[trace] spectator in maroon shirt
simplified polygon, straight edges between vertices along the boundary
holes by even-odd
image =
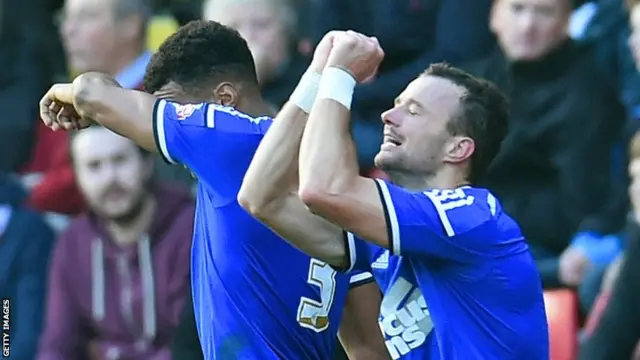
[[[189,269],[194,207],[189,191],[185,188],[176,188],[152,181],[153,163],[150,154],[140,149],[131,141],[100,127],[92,127],[76,134],[70,144],[75,174],[89,210],[74,221],[56,243],[50,266],[45,325],[38,356],[39,360],[68,360],[93,358],[102,359],[171,360],[170,347],[189,286]]]

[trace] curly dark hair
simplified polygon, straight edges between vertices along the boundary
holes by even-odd
[[[491,163],[499,151],[508,131],[509,119],[509,103],[505,95],[492,83],[483,79],[477,78],[466,72],[443,63],[432,64],[423,74],[423,76],[434,76],[446,79],[466,90],[460,101],[460,108],[457,115],[448,122],[448,131],[453,135],[461,135],[468,136],[475,141],[475,151],[470,160],[468,179],[471,183],[476,183],[482,180]]]
[[[253,58],[246,42],[237,31],[214,21],[197,20],[190,22],[179,29],[162,43],[158,50],[152,57],[147,67],[143,84],[145,91],[153,93],[172,81],[178,84],[187,92],[196,93],[208,92],[213,87],[222,81],[238,81],[249,82],[257,86],[257,78]]]

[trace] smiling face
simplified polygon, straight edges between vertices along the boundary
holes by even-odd
[[[442,77],[423,75],[412,81],[402,93],[397,97],[394,107],[381,115],[384,123],[384,138],[380,150],[375,159],[376,166],[393,177],[394,173],[406,173],[423,176],[432,176],[447,164],[458,164],[466,161],[474,151],[474,142],[469,137],[452,135],[448,125],[452,119],[458,115],[460,110],[460,101],[465,93],[465,89]]]

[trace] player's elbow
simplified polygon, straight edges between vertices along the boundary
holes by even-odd
[[[322,216],[325,214],[329,215],[334,212],[333,209],[340,206],[341,200],[349,194],[352,182],[348,179],[342,178],[339,176],[329,178],[317,177],[309,177],[306,182],[301,180],[298,191],[298,196],[312,213]]]
[[[260,196],[243,185],[240,190],[237,196],[237,200],[240,206],[251,215],[255,218],[263,221],[267,219],[272,210],[273,202],[266,198]]]
[[[309,187],[305,187],[298,190],[298,195],[301,200],[307,207],[311,212],[315,214],[319,214],[323,213],[323,209],[325,209],[330,205],[331,201],[331,197],[329,193],[319,188]]]
[[[265,204],[257,199],[243,186],[239,192],[237,196],[237,200],[240,206],[246,211],[254,217],[259,218],[265,211]]]

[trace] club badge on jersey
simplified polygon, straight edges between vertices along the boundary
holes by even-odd
[[[174,105],[175,112],[176,116],[177,119],[181,121],[184,120],[189,117],[197,110],[203,107],[203,103],[198,103],[200,104],[178,104]]]

